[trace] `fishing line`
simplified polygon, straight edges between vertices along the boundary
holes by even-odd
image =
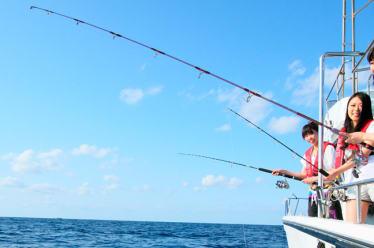
[[[263,96],[258,93],[237,84],[220,76],[210,72],[200,67],[194,65],[190,63],[166,53],[162,51],[147,45],[138,41],[106,29],[93,24],[88,23],[84,21],[62,14],[46,9],[34,6],[30,6],[30,10],[37,9],[45,12],[48,14],[54,14],[61,17],[72,20],[77,24],[85,24],[89,26],[100,30],[108,33],[112,35],[113,39],[117,37],[121,38],[136,44],[143,47],[151,50],[157,54],[161,54],[174,60],[184,64],[197,70],[201,73],[199,75],[206,74],[225,82],[246,92],[250,95],[253,95],[280,107],[291,112],[320,126],[328,129],[334,133],[341,136],[338,129],[324,125],[324,124],[290,108],[286,106],[268,98]],[[374,147],[368,145],[365,147],[374,150]],[[346,138],[348,137],[342,136]]]
[[[205,156],[206,155],[194,154],[183,153],[179,153],[177,154],[188,156],[192,156],[204,158],[218,161],[242,166],[248,168],[255,169],[263,172],[272,174],[273,171],[265,168],[260,168],[249,165],[236,162],[213,157]],[[304,179],[302,178],[297,177],[282,173],[279,173],[279,176],[281,176],[292,179],[300,181]]]

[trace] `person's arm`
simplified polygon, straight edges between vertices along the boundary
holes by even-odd
[[[306,171],[304,167],[301,172],[294,172],[282,169],[278,169],[272,170],[272,174],[276,176],[280,175],[279,174],[279,173],[283,173],[294,177],[305,178],[306,176]]]
[[[355,132],[351,133],[340,132],[339,134],[348,137],[345,141],[347,143],[358,144],[363,142],[367,143],[370,142],[374,142],[374,133]]]
[[[318,181],[318,176],[314,176],[310,177],[307,177],[302,180],[303,183],[307,184],[311,184]]]
[[[337,176],[338,176],[347,170],[354,167],[355,165],[354,161],[350,160],[348,161],[338,168],[335,168],[328,171],[329,175],[330,174],[328,177],[324,177],[325,180],[335,180]]]
[[[326,171],[328,171],[334,168],[335,160],[335,150],[333,146],[332,145],[328,145],[325,150],[324,152],[323,163],[323,169]],[[318,181],[318,176],[313,176],[311,177],[307,177],[301,181],[304,183],[307,184],[311,184]]]

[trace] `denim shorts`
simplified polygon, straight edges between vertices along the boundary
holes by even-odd
[[[361,185],[361,200],[364,201],[370,202],[374,202],[374,184],[372,183],[370,184]],[[348,188],[346,191],[347,200],[355,200],[357,195],[356,194],[357,190],[356,186],[355,186]]]

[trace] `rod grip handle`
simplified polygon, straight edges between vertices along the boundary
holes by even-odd
[[[267,169],[263,168],[259,168],[257,169],[263,172],[270,173],[271,175],[272,171],[272,170]]]
[[[319,171],[322,175],[327,177],[328,175],[329,177],[329,173],[322,169],[319,170]]]

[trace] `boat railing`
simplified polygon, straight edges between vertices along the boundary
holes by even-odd
[[[330,192],[337,190],[346,189],[352,187],[356,187],[356,211],[357,223],[361,223],[362,216],[361,209],[361,186],[364,185],[374,183],[374,178],[369,178],[371,179],[366,179],[358,181],[351,183],[349,183],[333,187],[327,190]]]
[[[300,200],[308,200],[308,198],[300,198],[295,195],[291,196],[293,197],[286,198],[284,202],[285,206],[285,215],[291,216],[295,216],[297,212]],[[293,210],[293,214],[292,211],[292,202],[297,202],[294,204],[296,204]]]
[[[329,188],[327,191],[330,192],[341,190],[345,190],[348,188],[352,187],[356,187],[356,209],[357,223],[361,223],[362,216],[361,209],[361,187],[362,185],[374,183],[374,178],[370,178],[372,179],[367,179],[345,184],[340,185]],[[308,200],[308,198],[301,198],[294,195],[292,197],[286,198],[284,202],[285,206],[285,216],[296,216],[300,200]],[[323,204],[325,204],[325,201],[317,201]],[[296,202],[293,204],[291,203]]]

